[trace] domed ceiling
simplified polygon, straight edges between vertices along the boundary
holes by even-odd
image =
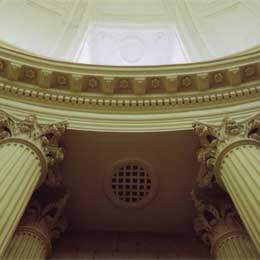
[[[251,48],[260,43],[260,0],[254,0],[11,0],[0,0],[0,40],[36,54],[62,60],[93,64],[131,66],[168,64],[194,62],[218,58]]]

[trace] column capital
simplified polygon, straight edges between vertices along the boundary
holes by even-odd
[[[51,256],[52,246],[52,241],[60,237],[61,233],[63,233],[68,225],[64,213],[64,207],[69,196],[69,194],[65,188],[61,185],[55,188],[51,188],[46,185],[42,185],[34,194],[26,210],[10,243],[5,251],[3,257],[0,259],[46,259]]]
[[[224,156],[232,149],[246,144],[250,145],[254,145],[260,147],[260,114],[253,115],[254,116],[243,121],[237,121],[228,117],[224,118],[221,124],[207,124],[209,123],[195,121],[192,125],[200,139],[201,147],[198,151],[198,161],[201,162],[201,167],[200,172],[198,178],[198,183],[202,186],[206,186],[210,184],[218,174],[218,169],[219,163]]]
[[[23,120],[17,118],[2,110],[0,110],[0,143],[20,143],[29,146],[38,154],[41,159],[42,163],[47,172],[48,166],[52,166],[56,163],[62,161],[64,156],[63,153],[63,149],[58,145],[60,138],[65,131],[67,127],[67,122],[64,121],[50,124],[40,124],[36,116],[34,115],[29,115]]]
[[[221,245],[225,240],[235,236],[248,236],[236,211],[234,206],[230,200],[217,200],[213,202],[207,199],[199,199],[193,190],[191,194],[197,212],[197,216],[194,222],[194,229],[196,233],[202,240],[206,245],[211,246],[211,251],[212,255],[215,255],[215,251],[217,247]]]
[[[64,214],[64,208],[69,197],[69,193],[63,186],[51,188],[46,185],[42,185],[33,195],[30,202],[20,223],[18,228],[17,233],[22,232],[28,232],[42,238],[44,242],[47,246],[51,248],[51,241],[59,238],[62,232],[64,232],[67,227],[67,221]]]

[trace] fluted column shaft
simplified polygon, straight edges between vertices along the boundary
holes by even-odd
[[[45,235],[43,231],[44,227],[37,226],[23,226],[19,227],[17,231],[7,249],[4,254],[2,259],[13,259],[17,260],[34,259],[46,259],[48,256],[51,249],[51,245],[49,239]]]
[[[22,218],[17,229],[2,258],[0,259],[9,259],[22,260],[29,259],[47,259],[51,254],[52,240],[58,239],[65,230],[67,226],[66,218],[63,213],[63,210],[69,195],[66,189],[62,186],[48,187],[45,183],[34,193],[27,208],[25,213]]]
[[[230,259],[239,259],[243,260],[250,259],[259,259],[260,256],[257,252],[255,247],[250,238],[246,232],[242,230],[236,230],[229,227],[220,224],[215,227],[212,232],[211,247],[211,253],[217,260]]]
[[[222,188],[227,191],[231,198],[252,240],[260,253],[260,114],[259,114],[240,122],[225,117],[220,125],[212,125],[200,122],[194,122],[193,126],[200,139],[202,145],[198,153],[198,158],[201,163],[201,173],[198,181],[200,186],[206,186],[215,182],[215,179]]]
[[[231,200],[224,196],[223,197],[224,191],[211,194],[207,190],[202,190],[203,193],[198,193],[202,191],[197,190],[197,194],[202,198],[198,199],[195,192],[192,192],[192,197],[197,213],[194,223],[194,228],[197,235],[201,237],[202,241],[211,248],[211,254],[216,260],[233,259],[239,259],[243,260],[250,259],[259,259],[260,257],[255,246],[244,227]]]
[[[218,178],[218,182],[227,190],[246,228],[260,253],[260,149],[258,146],[247,144],[241,144],[228,151],[223,157],[220,163]]]
[[[63,150],[58,146],[59,139],[64,132],[67,126],[66,122],[50,124],[40,124],[35,115],[29,115],[23,120],[16,118],[4,111],[0,110],[0,257],[2,256],[11,239],[13,234],[36,187],[44,182],[46,178],[48,169],[63,159]]]
[[[17,138],[8,138],[0,142],[0,217],[0,228],[1,232],[0,237],[0,254],[1,256],[7,246],[30,199],[32,194],[40,180],[43,177],[42,174],[46,166],[46,162],[44,162],[44,158],[39,149],[25,140]]]

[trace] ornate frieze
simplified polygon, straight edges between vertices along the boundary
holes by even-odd
[[[4,61],[0,59],[0,72],[3,72],[5,68],[5,62]]]
[[[210,75],[210,85],[216,87],[223,87],[226,83],[226,71],[217,71],[215,72],[211,72]]]
[[[119,89],[123,89],[122,90],[130,88],[129,87],[129,81],[126,79],[120,79],[119,82]]]
[[[154,89],[159,89],[161,86],[161,82],[160,78],[152,78],[151,81],[151,88]]]
[[[67,106],[82,109],[82,108],[107,111],[112,110],[129,111],[159,109],[165,110],[189,108],[195,106],[207,105],[212,106],[225,104],[232,101],[236,102],[242,100],[258,98],[260,91],[259,81],[260,73],[259,53],[234,56],[220,61],[214,61],[197,64],[191,64],[155,67],[121,67],[95,66],[80,64],[70,64],[59,61],[46,60],[39,57],[31,57],[24,53],[17,54],[11,50],[0,48],[0,94],[6,97],[14,99],[24,99],[29,102],[60,106]]]
[[[192,76],[184,76],[180,78],[180,89],[184,90],[187,89],[191,88],[193,83],[193,81],[191,77]]]
[[[99,80],[97,78],[93,77],[89,77],[87,80],[87,89],[97,90],[99,87]]]
[[[242,77],[242,80],[245,81],[256,80],[258,76],[258,73],[256,64],[250,64],[252,65],[248,65],[241,68],[242,74],[241,73]]]
[[[205,91],[208,89],[215,89],[220,87],[233,86],[239,85],[242,82],[249,82],[259,80],[260,76],[259,53],[233,56],[220,61],[205,62],[197,65],[191,64],[156,67],[114,67],[104,66],[78,65],[55,61],[50,61],[37,57],[33,58],[24,53],[17,54],[8,49],[0,48],[0,71],[6,70],[7,73],[1,73],[1,76],[10,80],[20,82],[25,82],[35,86],[40,86],[46,88],[61,89],[74,91],[74,82],[72,78],[78,78],[79,81],[84,81],[84,78],[88,78],[88,86],[83,92],[87,92],[97,88],[99,84],[98,93],[106,94],[107,93],[120,94],[122,89],[129,88],[128,94],[135,94],[135,88],[134,84],[128,84],[138,77],[143,77],[146,85],[151,86],[151,89],[158,89],[158,93],[164,94],[176,91],[180,92],[195,91]],[[168,79],[176,78],[176,84],[173,91],[169,86]],[[107,89],[108,84],[113,86],[115,91],[111,92],[111,88]],[[146,88],[144,93],[150,94]],[[100,78],[99,82],[95,81],[97,77]],[[107,78],[110,78],[108,82]]]

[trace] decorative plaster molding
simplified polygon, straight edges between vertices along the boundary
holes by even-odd
[[[61,235],[66,230],[67,226],[67,222],[66,218],[64,214],[64,208],[66,204],[69,197],[69,192],[62,185],[58,187],[52,188],[42,185],[39,189],[35,191],[22,219],[17,229],[14,239],[20,235],[26,235],[32,236],[36,239],[41,241],[44,248],[46,248],[46,252],[47,256],[50,256],[52,249],[52,241],[58,239]]]
[[[231,151],[236,147],[241,147],[244,145],[251,145],[255,146],[260,147],[260,113],[250,117],[245,120],[239,122],[233,119],[227,117],[223,119],[222,123],[218,125],[209,124],[200,122],[194,122],[193,126],[197,135],[200,137],[201,147],[198,152],[198,161],[201,162],[201,167],[200,172],[198,178],[198,182],[200,186],[208,186],[216,179],[218,183],[222,183],[220,180],[220,166],[224,157]]]
[[[246,231],[234,206],[230,200],[220,200],[217,198],[214,199],[214,202],[209,200],[206,196],[202,199],[198,199],[194,191],[191,194],[197,212],[197,216],[194,222],[194,227],[195,231],[205,244],[211,247],[211,255],[218,259],[222,259],[222,257],[219,257],[222,253],[223,248],[228,248],[233,249],[231,244],[233,243],[229,244],[230,239],[234,243],[235,255],[240,255],[242,251],[244,255],[240,258],[243,259],[246,254],[251,253],[253,257],[251,258],[255,260],[258,256],[257,251],[254,246]],[[246,252],[243,252],[243,248],[240,243],[240,239],[246,244],[245,248]],[[234,252],[229,252],[232,257]],[[241,247],[242,249],[240,253],[240,246]]]
[[[219,60],[201,63],[168,66],[130,67],[95,66],[91,65],[74,64],[46,59],[3,47],[0,50],[0,101],[2,108],[9,109],[17,115],[22,115],[35,113],[41,117],[44,122],[53,122],[53,118],[60,119],[70,119],[70,128],[75,129],[101,131],[125,131],[129,132],[148,131],[167,131],[191,128],[191,124],[194,119],[208,119],[212,122],[218,122],[225,112],[242,120],[246,114],[259,111],[260,107],[258,100],[260,93],[260,54],[259,50]]]
[[[8,145],[13,144],[15,145],[20,144],[20,146],[24,145],[31,148],[32,152],[39,161],[42,166],[42,175],[38,185],[40,185],[47,175],[48,179],[52,178],[54,183],[55,176],[52,173],[51,167],[56,167],[57,163],[58,163],[64,159],[63,149],[59,145],[59,140],[61,136],[64,132],[67,126],[66,122],[53,123],[48,125],[39,123],[35,115],[28,115],[22,120],[17,118],[2,110],[0,110],[0,144],[4,144]],[[52,182],[49,180],[50,184]]]
[[[134,90],[138,82],[137,78],[142,77],[145,82],[144,94],[149,94],[149,89],[152,78],[158,78],[161,82],[160,90],[155,93],[165,94],[173,92],[184,93],[205,90],[215,91],[223,87],[234,87],[243,83],[259,81],[260,77],[260,52],[249,53],[235,57],[200,63],[180,65],[162,66],[120,67],[73,64],[44,59],[36,56],[34,57],[22,52],[18,52],[2,47],[0,50],[0,76],[9,80],[26,83],[32,87],[34,86],[61,90],[73,91],[74,83],[72,79],[76,77],[81,83],[84,93],[89,92],[86,87],[88,78],[94,77],[99,79],[101,86],[97,89],[96,93],[101,94],[105,94],[104,87],[106,78],[110,78],[112,84],[116,85],[114,94],[122,94],[133,95],[137,94]],[[132,81],[133,83],[127,92],[121,92],[119,86],[121,82],[117,79]],[[173,88],[166,87],[173,84],[177,85]],[[42,78],[45,78],[44,85],[42,82]],[[176,82],[171,80],[176,77]]]

